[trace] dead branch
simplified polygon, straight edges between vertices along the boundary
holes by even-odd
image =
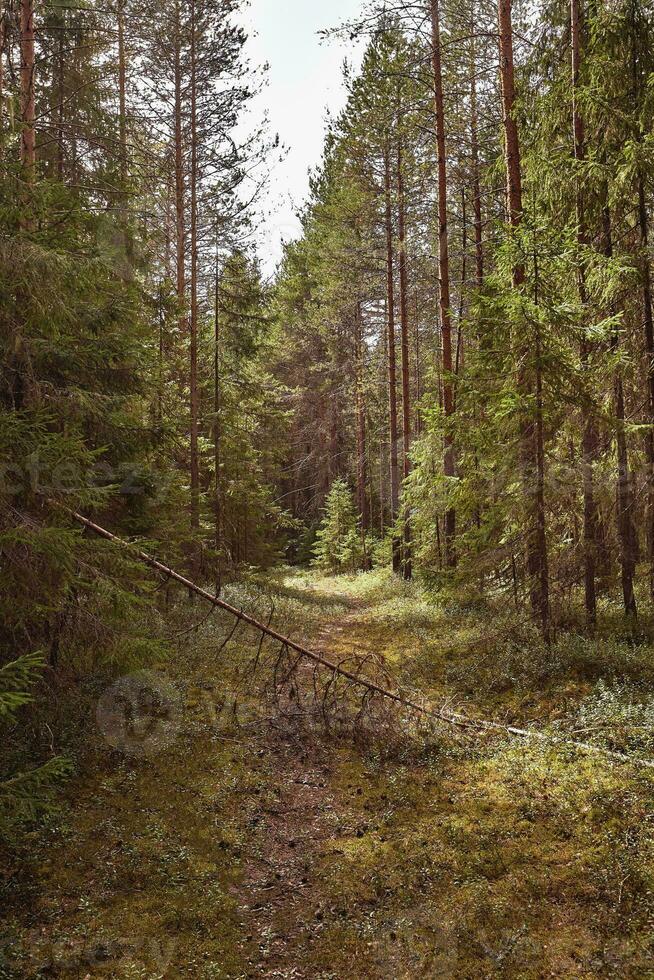
[[[568,748],[623,764],[627,763],[641,768],[654,769],[654,760],[642,759],[625,753],[535,731],[495,722],[470,718],[463,714],[416,701],[388,688],[383,687],[282,635],[272,628],[207,591],[146,553],[79,514],[71,511],[74,520],[100,537],[127,550],[145,564],[176,582],[206,601],[237,619],[237,625],[244,623],[280,644],[280,653],[275,666],[274,688],[276,687],[281,666],[291,650],[299,654],[298,660],[306,660],[329,671],[332,676],[323,693],[323,707],[336,678],[341,677],[366,691],[364,704],[376,696],[391,702],[423,718],[469,731],[493,732],[525,740],[534,740],[547,745]]]

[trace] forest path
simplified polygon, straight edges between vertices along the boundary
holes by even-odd
[[[344,763],[343,750],[321,740],[314,742],[292,738],[288,732],[269,739],[268,747],[275,761],[272,800],[252,811],[251,824],[257,828],[254,855],[246,862],[238,896],[251,922],[246,939],[257,953],[249,961],[252,976],[311,979],[316,976],[316,955],[329,976],[347,975],[331,973],[337,956],[319,952],[325,937],[333,928],[333,920],[347,919],[348,909],[329,906],[329,890],[322,887],[326,868],[345,853],[337,845],[342,833],[364,836],[356,825],[356,816],[336,778]],[[339,659],[344,653],[373,653],[365,637],[365,618],[374,606],[374,599],[357,597],[333,587],[333,580],[311,584],[305,595],[307,603],[328,599],[342,606],[343,611],[314,630],[306,630],[304,638],[311,649]]]
[[[26,977],[233,980],[262,977],[315,980],[450,978],[576,978],[653,976],[654,920],[647,883],[654,880],[653,794],[651,780],[621,768],[496,738],[468,739],[447,736],[430,744],[358,745],[314,731],[308,738],[269,710],[263,718],[256,692],[243,693],[231,708],[232,671],[250,664],[258,639],[246,629],[222,646],[232,626],[215,614],[188,632],[205,611],[181,603],[178,621],[167,624],[176,645],[154,674],[164,689],[171,683],[180,697],[171,738],[153,751],[119,750],[97,735],[96,703],[89,704],[86,758],[70,790],[67,816],[28,841],[31,876],[0,937],[16,968],[0,967],[1,980]],[[252,585],[233,586],[231,600],[261,613],[274,600],[276,626],[337,658],[354,651],[382,655],[401,681],[433,698],[471,696],[490,714],[503,710],[517,720],[584,695],[585,688],[560,661],[549,683],[535,676],[537,651],[499,645],[496,617],[436,606],[421,590],[381,573],[337,579],[283,570]]]

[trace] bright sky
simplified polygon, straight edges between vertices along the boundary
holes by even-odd
[[[270,198],[266,206],[271,215],[266,218],[260,253],[265,272],[272,273],[282,253],[282,242],[298,236],[300,226],[295,214],[307,197],[309,186],[308,170],[318,165],[321,158],[327,109],[335,116],[345,104],[341,68],[345,58],[358,66],[360,55],[359,45],[330,39],[326,41],[316,36],[319,30],[332,27],[359,14],[363,0],[252,0],[247,15],[250,38],[247,51],[254,64],[270,63],[268,84],[254,108],[255,113],[268,110],[271,132],[278,132],[281,140],[289,149],[286,159],[272,172]]]

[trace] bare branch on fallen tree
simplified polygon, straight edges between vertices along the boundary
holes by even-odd
[[[293,650],[299,657],[327,670],[332,674],[333,678],[342,677],[366,691],[366,701],[375,695],[394,703],[420,717],[464,730],[502,734],[523,740],[534,741],[555,747],[566,748],[601,757],[617,763],[627,763],[641,768],[654,769],[654,760],[644,759],[622,752],[607,749],[589,744],[497,722],[474,719],[446,708],[438,709],[405,696],[399,692],[381,686],[285,636],[241,610],[212,594],[156,559],[78,513],[69,511],[74,520],[100,537],[126,549],[143,563],[172,580],[211,604],[236,618],[237,624],[244,623],[280,644],[280,655],[276,666],[277,674],[285,654]]]

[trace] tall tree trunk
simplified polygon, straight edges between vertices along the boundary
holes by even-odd
[[[422,397],[421,345],[420,330],[420,311],[418,291],[416,288],[414,291],[414,325],[415,348],[415,367],[414,404],[419,404]],[[417,411],[414,414],[414,432],[416,438],[420,436],[422,431],[422,422],[421,413]]]
[[[398,143],[397,166],[398,208],[398,240],[401,330],[403,427],[403,476],[405,481],[410,474],[411,468],[410,452],[411,448],[411,405],[408,288],[408,274],[406,228],[406,206],[403,167],[403,150],[401,140]],[[404,519],[403,568],[404,578],[409,581],[412,577],[411,531],[410,516],[405,505]]]
[[[620,550],[621,577],[625,614],[629,617],[637,617],[637,606],[634,589],[635,559],[633,546],[634,536],[632,532],[632,501],[628,451],[625,422],[625,405],[622,367],[618,363],[614,375],[614,405],[617,463],[617,527]],[[608,203],[604,203],[603,215],[604,252],[608,259],[613,257],[613,249],[611,219]],[[616,353],[620,345],[620,334],[618,328],[613,332],[611,348]]]
[[[390,455],[390,477],[391,493],[390,508],[391,523],[395,529],[399,513],[399,485],[397,383],[395,321],[395,295],[393,229],[390,150],[387,145],[384,156],[385,174],[385,204],[387,297],[387,343],[389,406]],[[401,567],[401,546],[394,532],[392,545],[393,555],[393,571],[399,574]]]
[[[440,320],[443,354],[443,398],[445,421],[444,452],[444,474],[450,486],[456,474],[454,443],[452,424],[455,410],[454,403],[450,280],[447,199],[447,164],[446,149],[439,5],[438,0],[431,0],[432,65],[434,81],[435,113],[438,179],[439,263],[439,290]],[[451,568],[456,565],[455,545],[456,515],[453,507],[449,507],[445,516],[445,553],[447,566]]]
[[[165,280],[162,279],[159,284],[159,295],[158,312],[159,316],[158,335],[157,390],[155,424],[157,431],[157,439],[161,438],[163,427],[164,378],[164,346],[165,308],[164,304],[165,288]]]
[[[117,15],[118,39],[118,71],[119,93],[119,143],[120,165],[120,192],[119,196],[121,211],[120,221],[122,228],[125,252],[130,267],[133,256],[133,243],[129,215],[130,200],[128,184],[129,170],[128,145],[127,94],[127,58],[125,38],[125,0],[118,0]],[[128,268],[128,274],[132,269]]]
[[[458,378],[464,369],[465,357],[463,327],[465,311],[467,276],[468,223],[467,218],[467,207],[465,187],[461,187],[462,236],[461,279],[457,325],[457,338],[454,371],[455,377]],[[453,401],[454,411],[456,411],[456,389]]]
[[[379,499],[380,503],[379,514],[379,530],[382,537],[384,536],[386,527],[386,493],[387,479],[386,481],[387,464],[385,448],[385,438],[383,428],[380,430],[379,451]]]
[[[33,206],[31,190],[36,175],[35,110],[34,76],[35,70],[34,15],[32,0],[21,0],[20,13],[20,97],[21,131],[20,154],[25,192],[22,196],[19,224],[22,230],[29,231],[33,228],[32,212]],[[17,410],[24,408],[29,396],[25,348],[22,329],[22,316],[28,299],[21,283],[16,290],[16,306],[19,314],[12,327],[8,353],[12,377],[11,388],[13,407]]]
[[[363,529],[368,532],[370,524],[370,517],[367,494],[366,437],[366,424],[364,394],[364,374],[362,328],[361,303],[357,302],[355,312],[355,390],[357,442],[357,503]]]
[[[518,387],[524,401],[536,395],[535,418],[530,410],[521,409],[522,418],[520,423],[522,476],[525,502],[527,569],[532,610],[541,625],[542,634],[547,643],[551,638],[549,581],[544,494],[544,458],[542,404],[542,385],[540,356],[536,356],[535,383],[529,378],[525,363],[531,352],[526,349],[517,353],[521,366],[518,371]],[[498,17],[500,40],[500,65],[507,179],[507,200],[509,223],[514,230],[520,227],[523,215],[521,161],[517,122],[515,118],[515,88],[511,0],[499,0]],[[525,268],[523,262],[517,262],[513,270],[513,286],[516,291],[522,291],[526,280]]]
[[[21,0],[20,15],[20,51],[21,55],[20,86],[21,136],[21,159],[28,183],[33,182],[35,174],[36,152],[35,111],[35,45],[33,0]]]
[[[65,36],[65,12],[62,11],[60,29],[58,33],[57,44],[57,144],[56,152],[57,158],[57,176],[60,182],[64,182],[65,156],[65,135],[64,131],[65,111],[65,50],[64,46]]]
[[[385,535],[390,517],[387,511],[387,497],[390,492],[389,484],[390,460],[388,449],[388,421],[385,414],[380,417],[379,430],[379,464],[378,489],[380,504],[380,514],[379,529],[381,537]],[[380,375],[379,379],[381,391],[388,392],[388,349],[387,308],[388,302],[387,297],[384,303],[384,326],[381,332],[381,344]]]
[[[638,177],[639,221],[641,245],[643,255],[642,266],[644,327],[644,337],[646,360],[648,399],[648,422],[650,427],[646,437],[647,479],[648,484],[647,501],[647,525],[650,597],[654,600],[654,323],[652,311],[652,284],[649,251],[649,240],[648,217],[646,205],[644,179],[640,172]]]
[[[361,303],[357,301],[355,311],[355,384],[356,388],[355,397],[357,441],[357,505],[360,518],[360,524],[364,557],[364,567],[368,570],[370,566],[367,551],[367,535],[370,528],[370,511],[367,491],[368,481],[366,455],[366,423],[364,385],[364,368]]]
[[[483,219],[482,214],[481,178],[479,155],[477,86],[476,74],[477,70],[476,55],[473,36],[471,55],[470,124],[473,200],[475,243],[476,284],[479,289],[483,286],[484,275]],[[475,25],[471,24],[471,34],[474,35]]]
[[[124,0],[118,0],[117,11],[118,43],[118,71],[119,93],[119,140],[121,189],[124,193],[126,187],[128,166],[127,155],[127,118],[126,95],[126,82],[127,70],[126,65],[125,32]]]
[[[4,64],[7,34],[7,24],[6,22],[7,14],[4,1],[0,2],[0,139],[4,139]]]
[[[641,263],[644,340],[646,361],[648,430],[645,443],[647,466],[647,542],[648,548],[650,597],[654,600],[654,379],[654,325],[652,309],[652,280],[649,250],[649,223],[646,199],[645,178],[640,164],[637,173],[638,215],[638,223],[642,255]],[[643,81],[641,64],[642,56],[638,49],[640,35],[636,18],[636,5],[633,1],[630,8],[631,16],[631,38],[633,105],[639,119],[639,111],[642,104]],[[639,121],[637,136],[638,143],[642,143],[645,134]]]
[[[594,628],[597,616],[596,579],[597,553],[597,530],[598,526],[594,479],[594,466],[597,457],[598,441],[595,421],[591,407],[587,406],[584,410],[582,445],[583,506],[584,514],[584,571],[586,620],[589,627]],[[585,145],[584,122],[579,110],[578,93],[582,51],[582,19],[579,0],[571,0],[571,26],[574,154],[577,164],[581,165],[585,158]],[[588,244],[581,174],[578,174],[576,192],[577,232],[579,246],[583,249]],[[582,307],[587,306],[587,289],[584,263],[580,263],[578,275],[578,290]],[[586,373],[591,349],[587,339],[582,337],[580,349],[582,367]]]
[[[176,289],[180,320],[180,333],[183,337],[186,333],[186,262],[185,199],[184,149],[184,140],[182,110],[181,20],[179,2],[176,2],[176,30],[174,56],[174,113],[175,143],[175,203],[176,225]]]
[[[218,589],[220,590],[222,575],[223,534],[222,529],[222,492],[221,471],[222,461],[221,400],[220,336],[219,299],[219,271],[218,256],[216,252],[215,265],[214,292],[214,419],[213,430],[215,475],[214,480],[214,514],[215,546],[217,554],[218,572]]]
[[[190,334],[190,466],[191,492],[191,526],[193,531],[199,530],[199,465],[198,431],[199,419],[198,358],[198,246],[197,223],[198,213],[197,200],[198,166],[197,105],[196,9],[196,0],[191,0],[191,173],[190,177],[191,185],[190,219],[191,223],[191,289]]]
[[[70,152],[70,183],[75,197],[79,195],[78,185],[80,176],[80,157],[78,135],[78,127],[80,123],[80,95],[77,91],[68,99],[68,110],[71,120],[71,125],[69,138]],[[81,69],[81,58],[79,44],[75,44],[73,55],[73,78],[78,79]]]

